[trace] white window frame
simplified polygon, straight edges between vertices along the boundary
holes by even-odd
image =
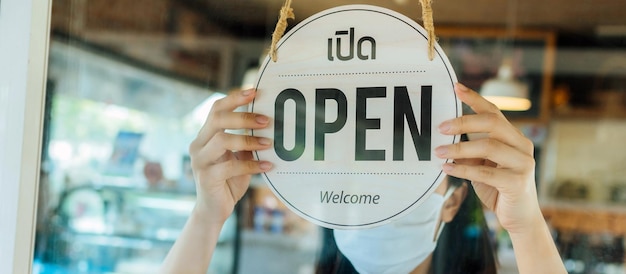
[[[0,0],[0,213],[0,273],[32,273],[32,267],[37,198],[40,166],[41,145],[50,30],[50,20],[52,0]]]

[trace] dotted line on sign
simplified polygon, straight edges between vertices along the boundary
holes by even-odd
[[[417,175],[422,176],[425,174],[423,173],[397,172],[277,172],[278,175],[394,175],[398,176],[411,175]]]
[[[306,77],[329,76],[340,76],[363,75],[370,75],[393,74],[403,74],[418,73],[422,73],[427,72],[424,70],[407,70],[403,71],[386,71],[364,72],[352,72],[330,73],[315,73],[293,74],[282,74],[278,75],[279,78],[294,77]]]

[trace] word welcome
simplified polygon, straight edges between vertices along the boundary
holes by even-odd
[[[404,161],[404,144],[405,120],[409,129],[418,159],[422,161],[431,161],[432,86],[421,86],[420,127],[418,127],[408,91],[406,86],[395,86],[394,90],[393,111],[393,130],[392,134],[393,150],[393,161]],[[287,88],[278,94],[275,101],[274,149],[279,158],[285,161],[293,161],[299,159],[305,151],[306,131],[306,113],[307,103],[302,92],[294,88]],[[314,157],[314,161],[323,161],[325,157],[325,141],[326,135],[336,133],[343,129],[347,120],[348,106],[347,97],[341,90],[333,88],[318,88],[315,92]],[[381,118],[367,118],[368,101],[377,98],[385,98],[387,94],[387,87],[356,87],[356,93],[355,114],[356,120],[354,131],[355,145],[355,161],[385,161],[385,150],[366,149],[366,130],[381,130]],[[295,132],[291,133],[295,135],[295,144],[293,148],[289,149],[285,147],[285,116],[295,117]],[[336,101],[337,110],[337,117],[335,121],[326,121],[327,101]],[[295,113],[285,113],[285,102],[292,100],[296,106]]]
[[[349,204],[379,204],[380,195],[360,194],[361,195],[355,194],[344,194],[344,190],[339,193],[335,193],[334,191],[320,191],[320,203]]]

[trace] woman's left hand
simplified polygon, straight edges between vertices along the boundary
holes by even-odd
[[[464,178],[471,181],[478,196],[487,207],[494,211],[502,226],[510,233],[524,233],[531,230],[540,222],[544,222],[538,203],[535,181],[535,163],[533,155],[534,148],[533,143],[508,121],[498,108],[475,92],[460,84],[456,84],[454,89],[459,99],[472,108],[476,114],[464,116],[444,122],[440,125],[439,129],[443,134],[452,135],[478,133],[485,134],[486,138],[479,139],[438,147],[435,152],[439,158],[454,159],[454,163],[448,163],[443,166],[444,172],[455,177]]]

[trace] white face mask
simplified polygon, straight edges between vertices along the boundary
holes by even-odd
[[[435,193],[431,194],[424,203],[408,214],[395,222],[370,229],[358,230],[334,230],[334,238],[339,249],[350,261],[356,270],[361,274],[374,273],[408,273],[412,271],[428,257],[434,250],[436,246],[436,241],[443,227],[444,222],[439,226],[439,230],[435,232],[440,222],[440,215],[444,202],[453,193],[454,189],[449,188],[445,196]]]

